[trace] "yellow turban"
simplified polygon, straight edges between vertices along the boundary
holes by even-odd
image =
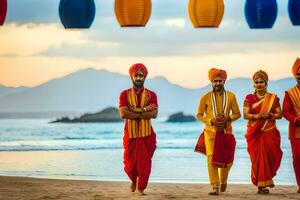
[[[225,80],[227,79],[227,74],[225,70],[214,68],[212,68],[209,70],[208,77],[211,82],[217,77],[219,77]]]

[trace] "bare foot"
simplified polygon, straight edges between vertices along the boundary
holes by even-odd
[[[144,196],[145,194],[143,190],[138,190],[138,192],[140,196]]]
[[[136,188],[136,181],[132,181],[130,185],[130,190],[131,192],[135,192]]]

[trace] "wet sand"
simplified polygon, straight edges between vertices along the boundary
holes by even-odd
[[[253,185],[229,184],[225,193],[222,193],[218,196],[213,196],[207,195],[211,187],[207,184],[193,184],[171,183],[150,183],[145,191],[146,195],[141,197],[138,193],[131,193],[129,190],[129,182],[118,182],[96,181],[72,180],[45,179],[33,178],[0,176],[0,200],[44,200],[55,199],[90,200],[135,199],[141,199],[145,200],[150,199],[170,199],[174,200],[179,199],[199,199],[203,200],[210,199],[216,199],[221,198],[226,200],[245,199],[257,200],[262,199],[283,200],[281,199],[292,200],[300,199],[300,194],[296,194],[297,186],[277,186],[270,190],[270,194],[264,195],[256,194],[256,189]]]

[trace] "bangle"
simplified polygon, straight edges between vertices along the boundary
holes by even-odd
[[[143,111],[146,112],[147,110],[147,108],[145,107],[143,107]]]

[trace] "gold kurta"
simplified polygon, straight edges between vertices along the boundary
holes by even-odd
[[[218,188],[220,183],[222,184],[227,183],[228,174],[232,163],[226,168],[222,168],[218,169],[218,168],[212,165],[212,156],[214,149],[214,141],[216,133],[216,127],[212,126],[211,121],[214,117],[212,97],[212,91],[202,96],[199,103],[197,117],[199,121],[205,123],[205,127],[204,132],[206,152],[208,165],[208,169],[211,187]],[[240,112],[235,95],[231,91],[227,91],[227,106],[223,113],[227,116],[230,116],[231,120],[227,122],[225,133],[228,134],[232,134],[232,129],[231,122],[237,120],[241,116]],[[216,107],[217,114],[222,114],[223,110],[223,103],[224,99],[223,97],[224,93],[218,94],[220,93],[215,93]]]

